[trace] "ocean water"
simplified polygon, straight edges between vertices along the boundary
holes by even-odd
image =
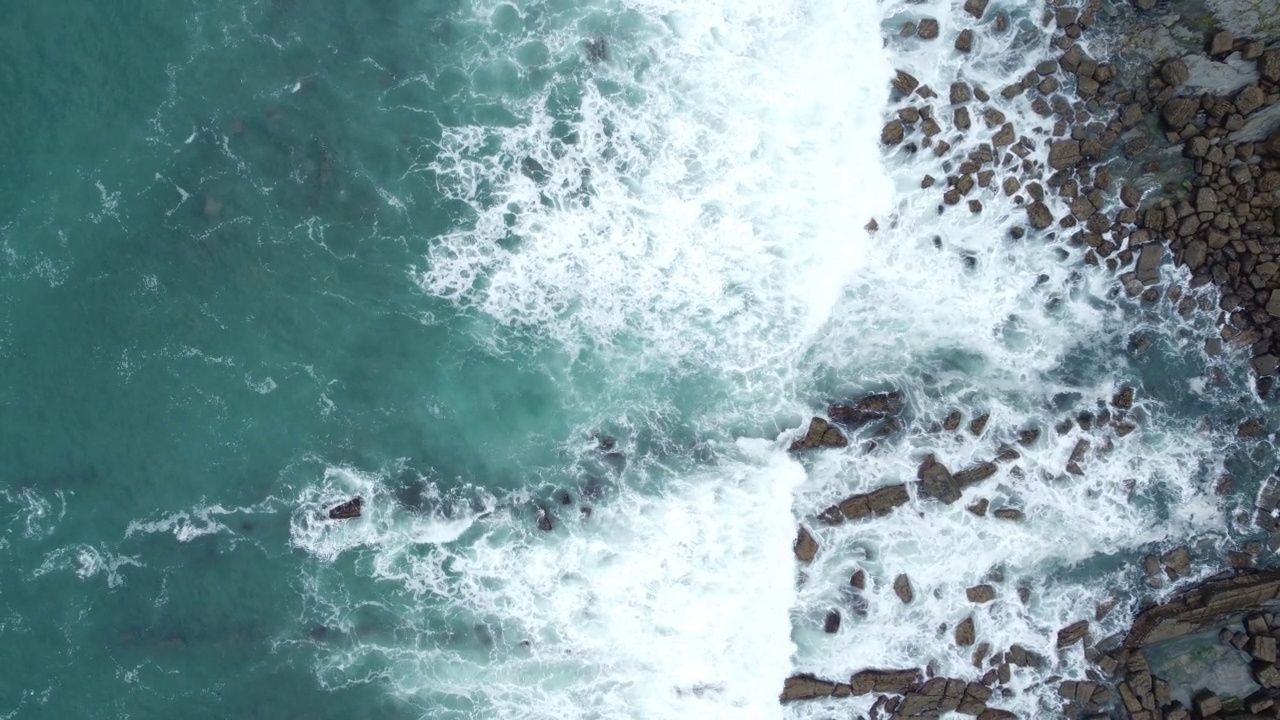
[[[967,680],[981,676],[950,630],[973,612],[979,639],[998,651],[1016,642],[1047,657],[1044,668],[1019,670],[991,703],[1033,718],[1055,715],[1053,676],[1083,676],[1083,650],[1054,651],[1055,632],[1113,596],[1121,606],[1093,628],[1095,640],[1125,629],[1127,609],[1160,592],[1143,585],[1141,557],[1190,542],[1197,575],[1216,571],[1222,550],[1253,538],[1245,511],[1273,461],[1271,447],[1236,440],[1235,423],[1274,412],[1253,394],[1241,350],[1208,357],[1213,310],[1182,319],[1169,301],[1137,304],[1063,236],[1009,237],[1025,215],[1012,199],[983,190],[983,212],[939,207],[941,190],[920,191],[920,177],[954,172],[955,159],[879,147],[879,129],[898,105],[887,82],[902,67],[942,93],[958,77],[983,85],[1022,134],[1041,140],[1053,125],[996,92],[1049,54],[1039,3],[995,2],[980,21],[943,2],[614,1],[188,0],[165,3],[8,0],[0,28],[0,368],[0,718],[823,718],[865,711],[872,697],[779,705],[782,679],[798,671],[839,679],[865,667],[924,667]],[[917,498],[885,518],[827,527],[815,515],[844,496],[911,479],[927,452],[956,469],[990,458],[1030,427],[1040,438],[953,506]],[[829,401],[892,388],[904,395],[903,428],[864,452],[871,428],[852,434],[849,448],[796,457],[785,450]],[[1055,432],[1062,418],[1098,409],[1125,383],[1137,387],[1133,433],[1120,438],[1104,425]],[[991,418],[981,435],[929,429],[955,409]],[[932,43],[898,36],[902,22],[937,16],[943,37]],[[822,545],[812,565],[798,567],[791,544],[803,523]],[[365,499],[362,519],[330,523],[324,510],[356,494]],[[1017,523],[965,511],[979,497],[1026,513]],[[1078,439],[1092,443],[1082,477],[1063,472]],[[999,597],[974,609],[963,589],[987,579]],[[910,574],[917,599],[903,607],[890,586],[898,572]],[[962,27],[976,28],[975,53],[960,57],[950,42]],[[980,118],[959,151],[990,140]],[[821,630],[829,608],[845,616],[837,634]],[[1232,495],[1213,493],[1224,472],[1236,477]],[[852,595],[848,576],[861,568],[867,590]],[[1012,29],[994,33],[994,12],[1010,13]],[[1166,266],[1165,288],[1187,280]]]

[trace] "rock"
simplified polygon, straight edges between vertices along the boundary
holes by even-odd
[[[793,442],[789,447],[789,451],[794,452],[822,448],[840,448],[848,445],[848,440],[839,430],[832,426],[825,420],[815,416],[811,421],[805,436]]]
[[[864,590],[866,586],[866,572],[860,569],[856,571],[851,575],[850,582],[851,586],[859,590]]]
[[[969,424],[968,429],[970,433],[976,436],[980,436],[985,429],[990,418],[989,413],[984,413],[974,418]]]
[[[891,83],[893,87],[904,95],[908,95],[919,86],[919,80],[912,75],[902,70],[898,70],[895,77]]]
[[[1079,141],[1073,140],[1061,140],[1050,143],[1048,163],[1053,170],[1062,170],[1076,165],[1081,159],[1081,150]]]
[[[1124,386],[1112,397],[1112,406],[1118,409],[1125,410],[1131,409],[1135,394],[1134,388],[1130,386]]]
[[[1264,436],[1266,432],[1265,426],[1261,420],[1257,418],[1249,418],[1240,423],[1237,429],[1236,438],[1259,438]]]
[[[824,520],[834,523],[839,522],[843,519],[858,520],[874,516],[883,516],[909,501],[909,495],[904,484],[897,484],[884,487],[866,494],[856,494],[844,499],[836,506],[825,511],[822,516]]]
[[[967,108],[961,107],[955,110],[953,114],[953,124],[956,129],[963,131],[969,130],[971,126],[971,119]]]
[[[871,394],[847,404],[839,403],[828,405],[828,415],[836,422],[852,429],[856,429],[872,421],[886,419],[898,415],[903,407],[901,396],[897,391]]]
[[[1280,570],[1255,570],[1240,570],[1233,576],[1207,580],[1162,603],[1142,611],[1135,620],[1122,646],[1131,649],[1220,627],[1280,596]]]
[[[913,589],[909,577],[905,574],[900,574],[894,579],[893,588],[895,593],[904,604],[910,604],[914,597]]]
[[[830,696],[835,693],[837,686],[835,682],[821,679],[808,675],[798,675],[784,679],[784,687],[780,697],[783,702],[798,700],[803,700]]]
[[[951,504],[960,498],[960,492],[951,474],[947,468],[936,460],[934,456],[930,453],[918,468],[917,477],[921,482],[922,486],[921,496],[931,497],[945,504]]]
[[[1264,80],[1274,83],[1280,82],[1280,49],[1275,49],[1264,52],[1257,62],[1257,68],[1259,73]]]
[[[1165,102],[1161,111],[1162,117],[1169,128],[1176,131],[1180,130],[1192,121],[1199,107],[1198,103],[1191,99],[1175,97]]]
[[[978,714],[976,720],[1019,720],[1019,716],[1015,713],[1006,710],[993,708],[987,708]],[[1142,3],[1145,0],[1137,0]]]
[[[942,425],[945,430],[950,431],[954,431],[958,429],[963,417],[960,411],[951,411],[943,421]]]
[[[989,462],[985,462],[968,468],[954,474],[953,479],[956,485],[961,488],[964,488],[982,481],[990,477],[996,473],[998,469],[994,463]]]
[[[1232,32],[1221,30],[1212,35],[1209,43],[1208,54],[1212,56],[1223,56],[1233,51],[1234,39]]]
[[[939,24],[937,19],[931,18],[925,18],[920,21],[917,32],[917,36],[924,40],[929,40],[936,39],[939,34]]]
[[[1196,212],[1216,212],[1218,208],[1218,201],[1217,196],[1213,189],[1208,187],[1203,187],[1196,190],[1195,197],[1195,206]]]
[[[1025,516],[1023,512],[1012,508],[1000,508],[993,511],[992,515],[999,519],[1011,521],[1020,521],[1025,519]]]
[[[886,693],[900,695],[906,695],[914,685],[918,682],[920,674],[917,669],[872,669],[857,672],[853,674],[850,680],[853,695],[865,695],[875,693]]]
[[[1235,99],[1235,105],[1238,112],[1243,116],[1248,116],[1263,106],[1266,102],[1266,94],[1256,85],[1249,85],[1241,90],[1237,95]]]
[[[1053,224],[1054,219],[1052,214],[1046,205],[1043,202],[1037,201],[1027,206],[1028,223],[1035,229],[1044,230]]]
[[[819,547],[817,542],[806,528],[801,526],[798,531],[797,537],[793,545],[793,550],[796,557],[801,562],[808,563],[812,561],[816,555]]]
[[[1250,655],[1259,661],[1267,663],[1275,663],[1277,658],[1276,649],[1276,639],[1269,635],[1257,635],[1252,637],[1248,646],[1248,651]]]
[[[992,601],[996,596],[993,586],[986,584],[981,584],[966,589],[966,596],[969,602],[980,604]]]
[[[825,633],[830,634],[834,634],[838,632],[841,622],[841,613],[836,609],[830,609],[827,613],[824,619],[824,624],[823,628]]]
[[[1136,265],[1135,271],[1137,279],[1145,285],[1151,285],[1159,280],[1159,268],[1164,255],[1164,245],[1159,243],[1150,243],[1142,246]]]
[[[903,140],[905,136],[905,129],[901,120],[892,120],[883,127],[881,135],[881,144],[890,146],[900,144]]]
[[[553,517],[549,510],[540,505],[536,505],[535,510],[537,517],[537,525],[540,530],[546,532],[550,532],[554,530],[554,522]]]
[[[965,0],[964,6],[964,11],[977,19],[981,19],[985,11],[988,4],[988,0]]]
[[[976,630],[973,618],[970,616],[956,626],[955,633],[955,641],[958,646],[963,647],[972,646],[976,639]]]
[[[1160,71],[1160,77],[1169,87],[1176,87],[1186,82],[1190,77],[1190,72],[1186,63],[1181,59],[1176,58],[1167,61],[1162,64]]]
[[[983,517],[986,515],[989,506],[989,502],[987,499],[983,498],[972,504],[965,509],[976,516]]]
[[[1218,714],[1222,709],[1222,704],[1220,699],[1213,693],[1209,691],[1202,691],[1195,696],[1192,702],[1195,710],[1199,717],[1206,718]]]
[[[329,519],[336,520],[354,519],[361,517],[362,507],[362,497],[356,496],[330,509],[327,514]]]
[[[968,53],[972,50],[974,35],[973,29],[965,29],[959,33],[955,41],[955,49],[960,52],[964,53]]]
[[[1085,619],[1071,624],[1059,630],[1057,634],[1056,647],[1060,649],[1070,646],[1081,640],[1087,635],[1089,628],[1089,623]]]
[[[956,82],[951,84],[949,92],[949,99],[952,104],[959,104],[967,102],[971,99],[971,89],[965,82]]]

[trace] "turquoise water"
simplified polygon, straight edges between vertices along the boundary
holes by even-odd
[[[486,3],[385,0],[139,3],[9,0],[0,23],[0,364],[0,553],[0,718],[783,717],[775,694],[793,668],[836,676],[864,666],[934,661],[960,675],[968,660],[938,648],[929,628],[954,619],[946,583],[971,584],[994,563],[1047,592],[1032,609],[1002,616],[998,639],[1032,645],[1134,573],[1136,557],[1193,535],[1210,547],[1248,531],[1225,520],[1235,501],[1210,498],[1238,407],[1251,405],[1241,363],[1208,359],[1198,351],[1208,321],[1175,322],[1168,306],[1142,308],[1109,298],[1112,281],[1051,245],[1003,243],[1014,209],[942,220],[916,187],[919,166],[882,164],[877,138],[891,58],[875,54],[880,23],[913,9],[851,4]],[[992,455],[1010,428],[1041,424],[1045,439],[1024,451],[1031,482],[1006,481],[988,494],[1029,509],[1025,527],[991,529],[955,506],[889,525],[821,530],[824,558],[799,579],[789,549],[796,528],[840,495],[912,477],[921,452],[937,451],[954,467]],[[902,437],[797,463],[782,450],[824,398],[901,387],[911,408]],[[1139,384],[1143,425],[1080,482],[1062,483],[1060,468],[1082,430],[1057,440],[1051,424],[1110,395],[1121,381]],[[869,614],[830,639],[814,629],[856,566],[887,576],[907,566],[935,598],[907,611],[872,596]],[[991,434],[937,441],[926,426],[953,407],[992,412]],[[323,510],[358,493],[367,502],[363,520],[330,524]],[[1130,329],[1145,322],[1156,342],[1142,357],[1124,351]],[[893,212],[904,218],[872,238],[856,228]],[[1245,505],[1259,472],[1236,466]],[[1225,368],[1222,389],[1200,381],[1214,362]],[[539,509],[551,512],[553,532],[537,530]],[[1217,431],[1191,431],[1209,413]]]

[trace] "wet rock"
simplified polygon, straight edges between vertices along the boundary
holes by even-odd
[[[905,136],[905,129],[901,120],[892,120],[883,127],[881,135],[881,144],[889,146],[897,145],[902,142]]]
[[[1019,510],[1011,508],[1000,508],[993,511],[992,515],[999,519],[1010,521],[1021,521],[1025,519],[1025,514]]]
[[[866,586],[866,573],[862,570],[857,570],[851,575],[850,582],[851,586],[859,590],[864,590]]]
[[[989,421],[990,416],[987,412],[974,418],[969,424],[968,429],[970,433],[976,436],[980,436],[985,429]]]
[[[917,477],[922,483],[921,495],[933,498],[945,504],[951,504],[960,498],[960,491],[949,470],[930,454],[919,466],[917,472]]]
[[[1264,52],[1257,61],[1257,66],[1259,73],[1263,79],[1273,83],[1280,83],[1280,49],[1275,49]]]
[[[1212,34],[1209,44],[1208,53],[1212,56],[1224,56],[1233,50],[1234,42],[1234,37],[1229,31],[1221,30]]]
[[[1051,226],[1054,221],[1053,215],[1044,203],[1037,201],[1027,206],[1028,223],[1036,230],[1043,230]]]
[[[939,35],[939,25],[938,20],[931,18],[924,18],[919,23],[917,31],[917,36],[924,40],[931,40],[936,39]]]
[[[981,584],[966,589],[966,598],[970,602],[979,604],[989,602],[995,599],[996,595],[994,588],[988,584]]]
[[[972,646],[976,639],[976,632],[975,623],[971,615],[956,626],[955,633],[955,641],[958,646],[963,647]]]
[[[957,36],[954,46],[956,50],[963,53],[967,53],[971,52],[973,44],[974,34],[973,30],[969,29],[964,29]]]
[[[1040,436],[1041,432],[1039,429],[1033,428],[1019,431],[1018,434],[1018,441],[1021,446],[1028,447],[1034,444]]]
[[[919,85],[919,80],[909,73],[899,69],[891,82],[892,86],[904,95],[908,95],[916,89]]]
[[[1112,397],[1112,406],[1117,409],[1124,410],[1131,409],[1135,394],[1134,388],[1130,386],[1124,386]]]
[[[822,517],[826,522],[837,523],[844,519],[857,520],[875,516],[884,516],[909,501],[909,495],[905,485],[897,484],[884,487],[869,493],[853,495],[843,500],[835,506],[823,512]]]
[[[1280,570],[1246,570],[1232,576],[1207,580],[1160,604],[1146,609],[1137,616],[1122,647],[1135,648],[1220,627],[1280,596]]]
[[[989,502],[987,499],[983,498],[972,504],[965,509],[976,516],[983,517],[986,515],[989,506]]]
[[[330,509],[327,514],[328,518],[332,520],[342,520],[360,518],[362,511],[362,497],[356,496]]]
[[[989,462],[985,462],[968,468],[954,474],[953,479],[957,486],[964,488],[982,481],[990,477],[996,473],[998,469],[994,463]]]
[[[549,532],[554,531],[554,522],[553,517],[548,509],[540,505],[536,505],[535,510],[537,517],[537,525],[540,531]]]
[[[1186,82],[1190,77],[1190,71],[1186,63],[1180,57],[1166,61],[1161,67],[1160,74],[1161,79],[1170,87],[1176,87]]]
[[[805,527],[801,526],[798,531],[797,537],[792,548],[797,559],[804,563],[810,563],[814,558],[819,548],[817,541]]]
[[[838,632],[841,622],[841,615],[839,611],[835,609],[831,609],[827,613],[824,619],[824,624],[823,628],[825,633],[830,634],[834,634]]]
[[[538,160],[527,155],[522,161],[521,166],[521,170],[524,175],[536,183],[541,184],[547,182],[550,178],[550,174]]]
[[[848,440],[840,431],[821,418],[813,417],[805,436],[793,442],[789,447],[789,451],[794,452],[822,448],[840,448],[848,445]]]
[[[956,82],[951,84],[949,92],[949,99],[951,104],[962,104],[970,101],[972,96],[970,86],[963,82]]]
[[[1202,691],[1193,698],[1193,707],[1200,718],[1208,718],[1216,715],[1222,711],[1222,702],[1215,694],[1209,691]]]
[[[865,695],[875,693],[886,693],[900,695],[906,695],[919,680],[920,674],[917,669],[872,669],[857,672],[853,674],[850,680],[853,695]]]
[[[596,37],[587,41],[586,46],[586,52],[589,62],[596,63],[607,61],[608,57],[608,49],[605,37]]]
[[[903,405],[900,393],[892,392],[871,394],[847,404],[841,403],[831,404],[828,408],[828,414],[832,420],[846,427],[856,429],[867,423],[896,416],[902,411]]]
[[[893,585],[893,589],[895,593],[904,604],[910,604],[914,597],[913,588],[909,578],[906,574],[899,574],[895,579]]]
[[[964,11],[975,18],[981,19],[988,5],[988,0],[965,0],[964,7]]]
[[[1089,630],[1089,623],[1085,619],[1071,624],[1059,630],[1057,634],[1056,645],[1059,649],[1068,647],[1082,640],[1087,634]]]
[[[1261,420],[1257,418],[1249,418],[1242,422],[1238,425],[1236,436],[1243,439],[1246,438],[1252,439],[1264,437],[1266,431],[1265,426]]]
[[[784,687],[780,697],[782,702],[811,699],[822,697],[829,697],[835,694],[838,684],[832,681],[823,680],[810,675],[798,675],[787,678],[784,682]]]
[[[1248,651],[1252,657],[1261,662],[1270,663],[1275,663],[1277,659],[1276,649],[1277,651],[1276,638],[1269,635],[1254,635],[1250,640],[1248,647]]]
[[[962,420],[962,414],[958,411],[953,411],[947,415],[942,424],[944,429],[948,431],[953,431],[957,430]]]
[[[1078,140],[1061,140],[1050,143],[1049,154],[1049,166],[1055,170],[1062,170],[1076,165],[1081,159],[1081,148]]]

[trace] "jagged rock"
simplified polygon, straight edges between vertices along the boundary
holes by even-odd
[[[836,524],[844,519],[857,520],[873,516],[883,516],[910,500],[905,484],[897,484],[884,487],[869,493],[853,495],[843,500],[837,505],[824,511],[822,515],[823,519]]]
[[[1058,631],[1056,643],[1056,647],[1061,648],[1068,647],[1083,639],[1088,632],[1089,628],[1089,623],[1085,620],[1081,620],[1067,626]]]
[[[334,520],[354,519],[361,517],[362,507],[362,497],[356,496],[330,509],[327,514],[329,519]]]
[[[1193,707],[1200,718],[1207,718],[1216,715],[1222,710],[1222,703],[1215,693],[1208,691],[1202,691],[1193,698]]]
[[[891,82],[892,86],[904,95],[908,95],[916,89],[919,85],[919,80],[909,73],[902,70],[897,70],[895,77]]]
[[[806,563],[811,562],[815,557],[819,547],[817,542],[806,528],[801,526],[798,531],[797,537],[793,546],[794,554],[799,561]]]
[[[1277,658],[1276,649],[1276,639],[1269,635],[1256,635],[1252,637],[1248,646],[1248,651],[1252,657],[1261,662],[1270,663],[1275,663]]]
[[[1144,610],[1135,620],[1123,644],[1125,648],[1134,648],[1219,627],[1236,617],[1280,596],[1280,570],[1248,570],[1229,577],[1208,580],[1160,604]]]
[[[976,516],[983,517],[986,515],[989,505],[989,500],[983,498],[972,504],[965,509]]]
[[[971,615],[956,626],[955,633],[955,641],[958,646],[965,647],[973,645],[976,639],[976,632],[975,623]]]
[[[960,498],[960,492],[957,485],[948,469],[940,463],[930,453],[918,468],[917,477],[922,483],[922,496],[935,498],[945,504],[951,504]]]
[[[970,433],[976,436],[980,436],[985,429],[990,418],[989,413],[984,413],[974,418],[969,424],[968,429]]]
[[[1182,546],[1165,553],[1161,558],[1161,562],[1176,576],[1187,576],[1190,572],[1190,555],[1187,546]]]
[[[994,600],[996,596],[993,586],[988,584],[981,584],[966,589],[966,596],[969,602],[981,604]]]
[[[902,411],[903,405],[900,393],[893,391],[891,392],[871,394],[847,404],[837,403],[829,405],[828,414],[832,420],[853,430],[870,422],[896,416]]]
[[[1257,62],[1257,67],[1260,74],[1263,79],[1273,83],[1280,82],[1280,49],[1275,49],[1264,52]]]
[[[840,448],[848,445],[848,440],[839,430],[832,426],[825,420],[815,416],[811,421],[805,436],[793,442],[788,451],[795,452],[820,448]]]
[[[954,46],[956,50],[963,53],[970,53],[973,45],[974,33],[972,29],[964,29],[957,36]]]
[[[540,530],[546,532],[550,532],[554,530],[554,522],[553,517],[548,509],[540,505],[536,505],[535,510],[537,517],[537,525]]]
[[[904,604],[910,604],[914,597],[913,589],[909,577],[905,574],[900,574],[894,579],[893,588],[895,593]]]
[[[918,681],[920,674],[917,669],[872,669],[857,672],[853,674],[850,680],[853,695],[865,695],[875,693],[887,693],[905,696]]]

